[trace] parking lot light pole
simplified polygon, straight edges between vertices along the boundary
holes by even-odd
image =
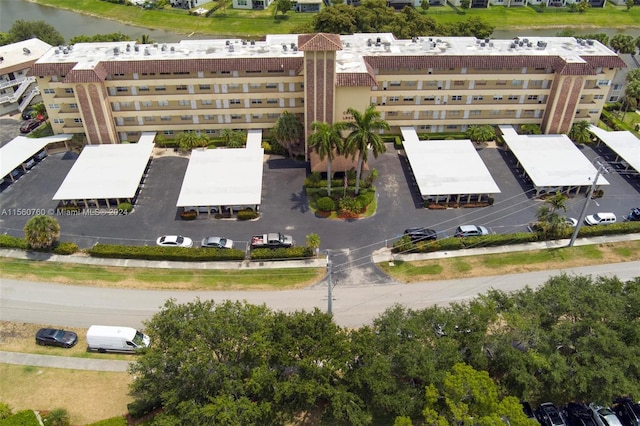
[[[597,185],[597,182],[601,174],[607,173],[607,171],[604,164],[599,161],[600,159],[598,156],[594,161],[594,163],[597,163],[597,172],[593,181],[590,187],[584,204],[576,225],[572,234],[568,247],[572,247],[574,244],[580,229],[585,216],[588,205],[594,192]]]

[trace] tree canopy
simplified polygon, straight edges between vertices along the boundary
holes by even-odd
[[[4,41],[6,45],[33,38],[37,38],[53,46],[63,45],[66,39],[51,25],[43,21],[34,21],[16,20],[10,28]]]
[[[238,302],[197,301],[182,305],[170,300],[145,326],[154,343],[136,359],[129,370],[135,375],[131,393],[137,401],[165,408],[155,424],[253,424],[276,425],[312,413],[327,424],[344,425],[390,424],[407,425],[426,421],[430,424],[462,424],[472,417],[475,424],[502,424],[496,415],[515,425],[527,425],[517,401],[528,400],[533,406],[546,401],[561,405],[574,400],[587,400],[604,405],[620,394],[640,395],[640,277],[623,283],[618,278],[559,275],[536,290],[528,288],[512,293],[493,290],[469,302],[416,310],[396,306],[381,314],[371,325],[349,330],[337,326],[330,315],[318,311],[286,313],[270,311],[267,307]]]

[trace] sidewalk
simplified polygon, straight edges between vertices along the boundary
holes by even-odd
[[[59,368],[79,370],[117,372],[126,372],[131,361],[95,359],[42,355],[23,353],[0,351],[0,364],[7,364],[24,365],[53,368]]]

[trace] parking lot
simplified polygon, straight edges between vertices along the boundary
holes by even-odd
[[[526,232],[528,223],[534,220],[536,212],[543,202],[531,197],[532,188],[513,170],[513,158],[503,150],[492,146],[480,148],[479,153],[502,192],[495,195],[495,203],[491,207],[438,210],[424,210],[416,187],[412,185],[410,173],[402,152],[388,144],[387,152],[376,159],[370,158],[370,167],[378,169],[379,177],[375,184],[378,190],[378,210],[373,217],[350,221],[317,218],[309,209],[303,187],[307,164],[277,157],[265,158],[264,166],[261,216],[258,220],[245,222],[220,219],[181,220],[175,206],[189,159],[173,155],[171,150],[152,160],[148,176],[145,180],[132,213],[128,215],[57,215],[61,228],[61,240],[75,242],[82,247],[89,247],[97,242],[134,245],[153,245],[158,235],[179,234],[193,238],[196,244],[206,236],[220,236],[234,239],[242,249],[252,234],[281,231],[292,235],[298,244],[304,244],[306,235],[316,233],[321,237],[321,249],[339,249],[365,255],[388,244],[409,227],[422,226],[436,229],[440,236],[451,235],[456,226],[463,224],[485,225],[493,233]],[[52,155],[37,164],[14,183],[2,186],[0,194],[0,232],[18,236],[23,236],[22,228],[31,214],[42,212],[53,212],[58,204],[52,198],[76,159],[76,154],[69,152]],[[587,214],[603,211],[614,212],[620,221],[631,208],[640,206],[639,179],[637,175],[623,174],[612,164],[606,177],[612,185],[604,187],[604,197],[590,201]],[[585,200],[584,194],[567,200],[567,216],[578,217]],[[0,134],[3,143],[19,134],[16,127],[3,118],[0,122]],[[582,152],[592,160],[603,153],[590,147],[581,147]]]

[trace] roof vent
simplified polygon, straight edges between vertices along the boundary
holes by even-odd
[[[145,47],[144,54],[145,56],[149,56],[151,55],[150,50],[148,47]]]
[[[139,47],[138,45],[134,45],[134,50],[135,52],[139,52]]]
[[[255,46],[255,42],[256,44],[255,40],[250,40],[250,44],[251,46]]]
[[[58,55],[60,52],[60,51],[57,47],[54,51],[54,54]]]
[[[126,51],[129,52],[130,52],[131,48],[130,44],[127,44],[126,47]]]
[[[417,43],[418,41],[418,37],[413,36],[411,40],[413,44],[414,43]]]
[[[119,47],[114,47],[114,55],[116,55],[116,56],[120,54],[120,50]],[[65,49],[65,54],[67,51],[67,49]]]
[[[369,39],[367,41],[367,46],[370,47],[371,47],[373,42],[371,41],[373,40]]]
[[[511,49],[515,49],[517,47],[517,43],[511,43],[510,47]]]
[[[243,46],[246,46],[247,45],[247,41],[246,40],[242,40],[242,42],[241,42]]]
[[[525,44],[528,44],[529,42],[528,38],[524,38],[523,41]]]
[[[295,45],[293,45],[292,50],[292,51],[296,52],[298,51],[298,47]]]
[[[586,41],[587,45],[592,46],[594,45],[594,40],[590,39],[587,39]]]
[[[489,38],[485,38],[484,41],[487,45],[490,41],[490,39]]]
[[[282,50],[286,52],[288,49],[286,44],[282,44]]]
[[[296,44],[292,42],[291,44],[290,42],[290,46],[291,50],[296,50]]]
[[[62,52],[64,53],[62,54],[66,54],[65,55],[69,53],[67,48],[64,48]]]
[[[167,50],[167,45],[165,44],[163,44],[161,48],[161,52],[162,50],[163,52]]]
[[[175,46],[171,46],[170,50],[172,53],[175,52]]]
[[[229,52],[234,52],[234,47],[231,43],[228,47]]]
[[[31,53],[30,49],[29,49],[26,47],[23,48],[23,53],[26,55],[30,55]]]
[[[480,45],[480,47],[485,47],[486,43],[485,42],[481,42]]]
[[[228,46],[232,43],[228,40],[226,40],[225,43],[226,46]]]

